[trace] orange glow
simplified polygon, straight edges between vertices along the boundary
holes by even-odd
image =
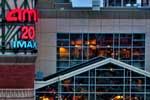
[[[96,40],[92,40],[91,39],[90,44],[96,45]]]
[[[60,47],[59,49],[59,53],[68,53],[68,50],[66,48]]]
[[[80,96],[75,96],[75,100],[81,100],[83,98]]]
[[[64,58],[68,56],[68,51],[69,53],[68,49],[64,48],[65,47],[60,47],[59,49],[60,57]]]
[[[43,100],[49,100],[49,98],[43,98]]]
[[[71,45],[75,45],[75,42],[73,41],[71,41]]]
[[[123,51],[126,51],[126,49],[123,49]]]
[[[139,56],[140,54],[141,53],[137,50],[134,50],[133,53],[134,56]]]
[[[76,48],[81,49],[81,45],[75,45]]]
[[[82,44],[82,40],[77,40],[76,39],[75,44],[80,45]]]
[[[116,96],[115,96],[113,100],[119,100],[123,99],[123,96],[118,96],[120,95]]]
[[[90,45],[90,48],[94,50],[96,50],[96,46],[92,45]]]
[[[105,50],[100,50],[99,52],[99,56],[105,56],[106,55]]]
[[[88,45],[91,43],[88,41],[86,41],[85,44]]]
[[[138,87],[142,87],[142,80],[138,79]]]

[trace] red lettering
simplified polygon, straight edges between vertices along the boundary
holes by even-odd
[[[21,13],[19,8],[15,9],[9,12],[8,13],[6,17],[6,20],[10,22],[16,22],[17,20],[21,20]],[[17,18],[17,16],[18,16],[18,17]]]
[[[22,10],[17,8],[18,9],[14,9],[9,12],[8,13],[6,17],[6,20],[10,22],[16,22],[17,21],[22,22],[26,21],[31,22],[32,21],[37,22],[38,20],[38,15],[36,10],[34,9],[26,9]]]
[[[28,39],[28,27],[27,26],[23,26],[21,30],[22,32],[21,39],[26,40]]]
[[[22,13],[22,21],[24,22],[26,19],[27,16],[29,18],[27,18],[29,22],[31,22],[31,18],[33,18],[34,22],[37,22],[38,17],[37,19],[37,12],[33,9],[28,10],[30,9],[24,9]]]
[[[35,38],[35,28],[33,26],[27,27],[29,26],[23,26],[21,30],[22,32],[21,39],[26,40],[34,40]]]

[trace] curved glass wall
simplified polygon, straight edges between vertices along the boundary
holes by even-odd
[[[145,61],[145,34],[131,33],[133,34],[123,33],[99,33],[58,33],[57,36],[57,71],[60,71],[69,68],[73,66],[89,60],[90,59],[98,56],[109,57],[125,62],[131,65],[135,66],[139,68],[144,69]]]

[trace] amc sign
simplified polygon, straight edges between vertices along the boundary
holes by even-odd
[[[37,44],[35,40],[35,27],[33,26],[22,26],[21,29],[21,34],[20,39],[16,40],[18,41],[13,41],[12,47],[15,48],[20,49],[18,48],[22,49],[21,48],[31,49],[29,48],[34,49],[38,48],[37,47]],[[14,9],[9,12],[8,13],[6,17],[6,21],[11,22],[36,22],[38,21],[38,15],[36,10],[34,9],[21,9],[17,8],[15,9]]]

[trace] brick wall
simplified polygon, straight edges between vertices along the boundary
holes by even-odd
[[[35,65],[33,64],[34,65],[30,64],[32,65],[0,65],[0,88],[33,88],[34,86],[34,73]]]

